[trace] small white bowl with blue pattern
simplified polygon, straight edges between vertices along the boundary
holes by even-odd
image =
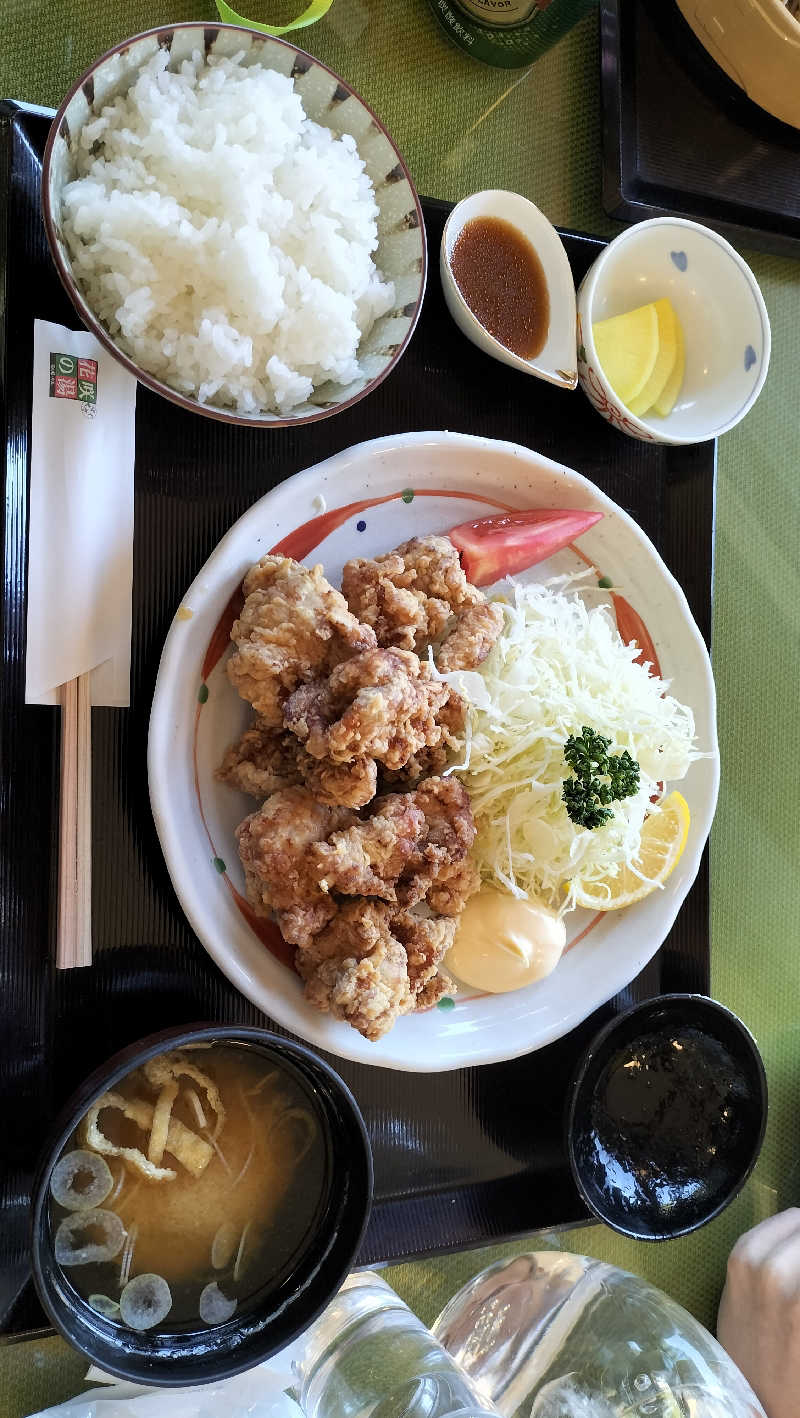
[[[748,265],[728,242],[710,228],[684,219],[667,217],[638,222],[611,242],[589,269],[578,290],[578,375],[581,386],[598,412],[622,432],[646,442],[690,444],[713,439],[733,428],[750,411],[764,384],[770,359],[771,339],[767,310],[757,282]],[[592,336],[592,324],[665,297],[671,301],[683,328],[686,351],[685,374],[674,409],[666,417],[634,415],[617,397],[602,371]]]

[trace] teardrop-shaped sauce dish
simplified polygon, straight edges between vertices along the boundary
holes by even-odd
[[[465,335],[487,353],[509,365],[564,388],[575,388],[577,379],[575,287],[566,253],[556,230],[534,203],[516,193],[488,189],[466,198],[453,209],[443,232],[440,260],[442,284],[449,311]]]

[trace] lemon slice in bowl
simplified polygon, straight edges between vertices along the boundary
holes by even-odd
[[[576,889],[574,898],[577,905],[595,911],[620,909],[643,899],[665,882],[682,855],[687,840],[690,823],[690,813],[688,805],[680,792],[674,790],[663,801],[657,810],[647,817],[642,828],[640,851],[634,865],[645,881],[628,867],[622,867],[617,876]]]

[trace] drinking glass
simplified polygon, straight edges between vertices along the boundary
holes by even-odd
[[[452,1299],[434,1325],[434,1333],[473,1381],[484,1402],[492,1401],[506,1418],[517,1412],[521,1418],[764,1418],[763,1410],[747,1382],[717,1341],[684,1309],[662,1292],[634,1275],[589,1257],[549,1253],[530,1253],[492,1266],[473,1279]]]
[[[387,1284],[372,1272],[350,1275],[337,1297],[305,1334],[292,1355],[295,1387],[305,1418],[450,1418],[496,1418],[497,1411],[455,1361]]]

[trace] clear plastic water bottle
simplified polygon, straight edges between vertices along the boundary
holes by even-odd
[[[496,1409],[394,1291],[374,1273],[361,1273],[350,1276],[334,1301],[304,1335],[293,1357],[295,1387],[305,1418],[450,1418],[498,1418]]]

